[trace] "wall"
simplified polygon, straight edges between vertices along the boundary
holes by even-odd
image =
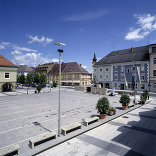
[[[13,86],[13,92],[15,89],[17,78],[17,68],[5,67],[0,67],[0,92],[2,92],[2,87],[4,83],[11,83]],[[5,72],[9,72],[10,74],[10,78],[9,79],[5,79],[4,76]]]

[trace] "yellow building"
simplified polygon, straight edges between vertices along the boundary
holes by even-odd
[[[63,86],[85,86],[90,85],[91,79],[91,74],[90,74],[80,65],[76,62],[71,62],[67,63],[62,63],[61,66],[61,81]],[[48,82],[51,83],[49,82],[54,82],[59,83],[59,64],[55,64],[51,70],[49,71],[48,76]]]
[[[48,64],[39,65],[36,67],[35,72],[37,74],[45,74],[46,75],[47,83],[49,83],[48,80],[48,74],[49,72],[53,67],[56,63],[46,63]]]
[[[17,78],[17,69],[18,67],[2,56],[0,54],[0,92],[10,91],[14,91],[15,89]]]

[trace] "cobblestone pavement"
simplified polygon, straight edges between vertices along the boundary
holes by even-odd
[[[60,156],[64,155],[65,156],[104,156],[106,155],[111,156],[118,155],[123,156],[121,155],[132,156],[140,155],[155,156],[156,154],[156,105],[156,96],[153,101],[150,103],[134,110],[109,122],[105,124],[76,137],[59,145],[44,152],[39,154],[38,156],[52,156],[50,155]]]
[[[31,94],[27,95],[25,94],[18,96],[8,96],[0,97],[0,149],[9,145],[18,143],[20,146],[20,152],[22,156],[27,156],[31,155],[51,146],[53,144],[57,143],[59,142],[50,141],[33,149],[28,146],[30,138],[37,136],[46,132],[53,131],[53,130],[57,131],[57,127],[58,111],[57,113],[58,105],[58,88],[56,88],[51,90],[51,92],[39,94]],[[82,119],[90,117],[94,115],[98,115],[95,109],[96,104],[98,99],[104,95],[97,95],[80,92],[72,89],[62,88],[61,101],[61,127],[76,122],[81,122]],[[124,112],[121,108],[121,104],[119,104],[119,95],[114,97],[108,97],[110,101],[111,105],[117,108],[117,115],[118,115]],[[66,137],[62,137],[61,140],[57,139],[62,142]]]

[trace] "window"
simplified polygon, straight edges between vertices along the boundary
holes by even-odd
[[[153,76],[156,76],[156,70],[153,70]]]
[[[96,72],[96,69],[94,69],[94,72]]]
[[[102,69],[100,67],[100,72],[102,72]]]
[[[152,52],[156,52],[156,47],[153,47],[152,50]]]
[[[124,67],[122,65],[121,67],[121,72],[123,72],[124,71]]]
[[[114,78],[116,80],[118,80],[118,75],[115,75]]]
[[[128,73],[130,73],[130,69],[128,67],[127,72]]]
[[[131,88],[131,83],[128,83],[128,88]]]
[[[141,65],[141,71],[144,71],[144,65]]]
[[[141,84],[141,89],[144,90],[145,89],[145,85],[143,84]]]
[[[114,68],[115,73],[116,72],[118,72],[118,67],[116,65]]]
[[[156,58],[153,58],[153,64],[156,64]]]
[[[143,74],[141,77],[141,81],[144,81],[145,80],[145,76]]]
[[[154,83],[153,86],[153,88],[156,88],[156,83]]]
[[[108,71],[108,68],[106,68],[106,71]]]
[[[106,79],[108,79],[108,75],[106,75]]]
[[[102,75],[100,75],[100,79],[102,79]]]
[[[124,82],[124,75],[122,75],[120,77],[122,82],[123,80]]]
[[[9,79],[10,77],[10,73],[5,73],[5,79]]]
[[[117,83],[115,83],[115,88],[117,88]]]

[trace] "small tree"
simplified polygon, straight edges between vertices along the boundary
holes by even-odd
[[[20,83],[20,77],[21,76],[17,75],[17,83]]]
[[[34,78],[34,82],[38,84],[39,82],[39,74],[35,74]]]
[[[146,90],[144,90],[140,97],[140,100],[141,104],[145,104],[146,101],[149,95],[149,92]]]
[[[128,106],[128,105],[130,102],[130,98],[127,94],[123,94],[123,96],[122,94],[119,101],[122,105],[123,106]]]
[[[102,114],[106,114],[106,112],[109,108],[110,103],[109,102],[108,98],[104,97],[103,97],[99,99],[97,103],[96,108],[98,111],[98,113]]]
[[[18,79],[20,79],[20,83],[23,84],[25,84],[25,78],[24,74],[21,74],[20,78]]]
[[[42,85],[46,83],[46,75],[45,74],[41,74],[39,77],[39,83]]]
[[[37,90],[39,94],[42,88],[40,84],[37,86]]]
[[[26,81],[26,83],[30,85],[31,84],[33,79],[32,74],[27,74]]]

